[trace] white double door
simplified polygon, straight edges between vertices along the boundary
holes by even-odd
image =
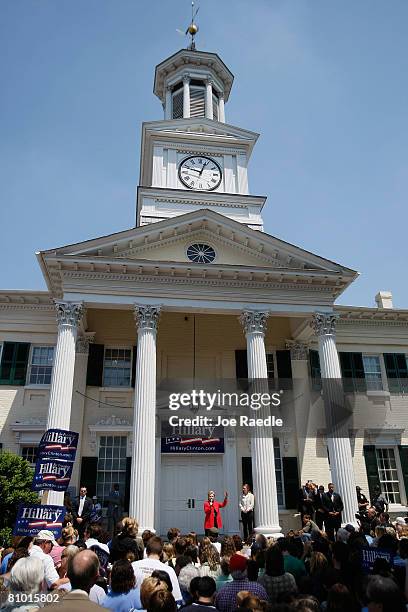
[[[204,513],[203,508],[204,502],[207,498],[208,490],[214,490],[219,501],[223,500],[225,491],[223,473],[223,455],[179,456],[161,455],[161,472],[160,487],[161,491],[160,510],[160,532],[165,535],[170,527],[178,527],[184,534],[190,531],[195,531],[200,534],[204,534]]]

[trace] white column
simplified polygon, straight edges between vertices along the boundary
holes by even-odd
[[[238,193],[246,195],[248,194],[248,182],[247,163],[246,154],[238,154],[237,157],[237,167],[238,189]]]
[[[183,78],[183,118],[190,118],[190,78],[187,74]]]
[[[155,465],[156,445],[155,441],[156,407],[156,339],[160,308],[155,306],[135,305],[135,317],[138,329],[137,357],[136,368],[134,407],[132,463],[130,489],[130,502],[129,515],[138,521],[140,533],[146,529],[154,530]]]
[[[79,433],[79,438],[77,454],[77,458],[74,464],[73,469],[70,486],[76,488],[79,493],[80,482],[79,481],[81,463],[80,458],[82,454],[83,431],[85,407],[86,400],[85,396],[86,392],[86,384],[87,368],[89,352],[89,345],[94,342],[95,332],[86,332],[78,336],[76,344],[76,356],[74,376],[74,383],[75,391],[79,391],[79,393],[74,393],[72,399],[72,408],[70,425],[69,430]]]
[[[311,446],[314,441],[314,437],[309,435],[310,397],[308,360],[308,345],[295,340],[288,340],[285,347],[290,350],[293,385],[293,406],[296,430],[297,448],[300,481],[304,482],[310,478],[310,474],[303,474],[303,462],[306,452],[308,441]]]
[[[325,408],[328,449],[333,482],[343,501],[344,509],[342,515],[343,523],[356,523],[355,514],[357,510],[356,488],[349,433],[349,428],[352,428],[351,415],[347,410],[343,391],[341,369],[335,341],[335,325],[337,316],[333,314],[321,313],[315,313],[311,324],[318,338],[319,355],[323,390],[323,396]]]
[[[223,522],[225,532],[232,535],[240,532],[239,523],[239,498],[237,478],[237,460],[236,437],[235,433],[232,428],[225,428],[224,439],[223,473],[224,477],[224,485],[229,494],[229,499],[228,504],[224,509],[224,517]]]
[[[163,182],[163,153],[164,151],[162,146],[153,146],[153,153],[152,176],[152,187],[162,187],[163,185],[162,180]]]
[[[225,123],[225,111],[224,96],[222,93],[219,97],[219,106],[218,110],[219,114],[218,120],[223,123]]]
[[[165,113],[165,119],[168,120],[172,118],[172,92],[171,87],[166,87],[165,94],[165,109],[164,107]]]
[[[279,537],[281,530],[279,523],[273,438],[273,432],[258,428],[251,438],[251,446],[253,481],[254,483],[256,532]],[[264,379],[267,393],[267,364],[264,340],[268,313],[248,310],[242,313],[240,320],[244,328],[247,342],[248,378],[253,380],[259,386]],[[257,418],[262,418],[262,409],[255,413]]]
[[[56,428],[70,430],[71,410],[75,362],[75,350],[78,326],[83,314],[83,304],[79,303],[56,301],[56,305],[58,328],[58,335],[53,367],[46,429]],[[46,497],[48,504],[63,505],[64,492],[49,491]]]
[[[212,87],[212,80],[207,78],[206,83],[206,89],[205,110],[205,114],[206,118],[213,119],[213,108]]]

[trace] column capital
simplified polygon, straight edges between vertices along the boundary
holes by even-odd
[[[84,314],[84,308],[83,303],[66,302],[55,300],[56,316],[58,325],[65,325],[74,327],[78,326]]]
[[[76,343],[76,353],[88,355],[89,353],[89,345],[94,343],[95,336],[95,332],[86,332],[78,337]]]
[[[207,77],[205,80],[205,82],[207,85],[211,85],[211,87],[214,83],[213,79],[211,77]]]
[[[245,334],[257,332],[265,334],[266,330],[266,321],[269,315],[269,312],[256,311],[252,310],[244,310],[238,319],[244,328]]]
[[[290,350],[290,354],[291,360],[298,361],[303,360],[307,360],[308,356],[309,348],[307,343],[303,343],[299,341],[295,340],[287,340],[285,344],[286,348]]]
[[[335,330],[336,322],[338,318],[338,315],[331,313],[325,313],[315,312],[311,321],[310,320],[310,325],[314,331],[317,336],[326,335],[335,335]]]
[[[134,314],[137,326],[139,330],[144,329],[150,329],[156,332],[158,327],[159,318],[160,318],[161,306],[143,305],[134,304]]]
[[[184,73],[182,77],[183,84],[184,83],[189,83],[191,79],[191,77],[189,73]]]

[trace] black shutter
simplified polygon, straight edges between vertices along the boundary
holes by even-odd
[[[247,350],[235,350],[236,377],[238,382],[238,388],[243,389],[247,389],[248,385],[247,381],[248,379],[248,375]]]
[[[399,453],[402,472],[404,482],[405,490],[406,497],[408,497],[408,446],[404,445],[404,446],[399,445],[398,448]]]
[[[17,343],[5,342],[3,348],[0,376],[0,384],[11,385],[17,385],[22,386],[26,384],[26,379],[30,347],[30,343]]]
[[[252,458],[250,457],[242,457],[242,484],[249,484],[251,491],[253,490],[253,486],[252,465]]]
[[[363,450],[365,460],[367,477],[368,481],[370,501],[374,495],[374,489],[376,486],[380,486],[380,482],[377,463],[377,459],[376,455],[375,446],[371,445],[364,445]]]
[[[402,380],[408,378],[408,369],[405,354],[401,353],[389,354],[385,352],[384,357],[385,366],[388,380],[389,391],[393,393],[400,393],[408,389],[408,381]]]
[[[96,489],[97,469],[98,457],[87,457],[83,456],[81,462],[80,486],[85,486],[87,489],[87,495],[91,497],[96,495]],[[102,500],[99,500],[99,503],[102,503]]]
[[[322,386],[321,379],[321,372],[319,354],[317,350],[309,349],[309,356],[310,370],[312,382],[312,389],[316,390],[320,390]]]
[[[365,392],[367,388],[366,387],[365,374],[362,354],[357,352],[352,353],[352,357],[354,374],[355,385],[356,391],[361,392]]]
[[[125,486],[124,505],[124,509],[127,513],[129,511],[130,493],[131,468],[132,458],[133,457],[126,457],[126,467]]]
[[[279,382],[279,387],[282,389],[292,389],[292,372],[290,354],[290,350],[276,350],[277,371]]]
[[[104,352],[104,345],[98,344],[89,344],[89,350],[87,372],[87,378],[86,385],[91,386],[101,387],[103,383],[103,374]]]
[[[346,352],[339,352],[340,365],[341,367],[343,382],[343,387],[345,392],[351,392],[356,391],[361,392],[366,390],[365,375],[362,356],[362,353]]]
[[[288,509],[293,509],[297,508],[298,502],[298,491],[300,486],[297,457],[282,457],[283,479],[285,498],[285,507]]]
[[[131,383],[131,385],[134,389],[135,385],[136,368],[137,352],[137,346],[133,346],[132,361]]]
[[[345,392],[354,392],[353,375],[352,354],[348,352],[339,352],[339,357],[342,375],[343,381],[343,387]]]

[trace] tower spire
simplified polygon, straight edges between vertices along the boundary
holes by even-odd
[[[187,28],[185,34],[191,36],[191,42],[189,46],[188,47],[189,50],[194,50],[196,49],[195,42],[195,35],[198,33],[199,29],[198,25],[196,24],[194,20],[198,13],[200,6],[196,9],[194,8],[195,4],[194,5],[194,0],[192,0],[191,5],[192,14],[191,21],[190,25]]]

